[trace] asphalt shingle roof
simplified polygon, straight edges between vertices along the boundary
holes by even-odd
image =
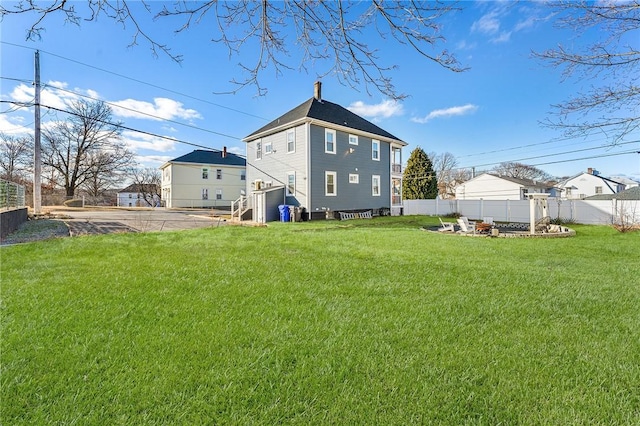
[[[255,136],[305,118],[315,119],[334,124],[347,127],[382,137],[402,141],[395,136],[345,108],[337,104],[324,100],[319,100],[313,97],[279,117],[246,137],[245,140],[250,140],[255,139]]]
[[[225,158],[222,151],[195,150],[189,153],[169,161],[172,162],[178,162],[189,163],[208,164],[238,166],[246,166],[246,159],[232,153],[227,152]]]
[[[602,194],[586,197],[586,199],[591,200],[610,200],[614,198],[622,200],[640,200],[640,187],[632,187],[632,188],[625,190],[615,194]]]

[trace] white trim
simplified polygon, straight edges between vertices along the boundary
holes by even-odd
[[[349,144],[352,145],[358,145],[359,139],[358,141],[358,136],[353,134],[349,134],[348,136]]]
[[[332,129],[325,128],[325,140],[324,145],[325,149],[325,153],[336,154],[337,147],[337,143],[336,138],[337,140],[337,134],[336,130]],[[333,149],[331,150],[328,149],[329,140],[328,137],[330,134],[332,137],[332,141]]]
[[[296,172],[294,171],[290,171],[285,174],[285,196],[295,196],[296,190]],[[290,192],[289,187],[289,177],[293,175],[293,191]]]
[[[372,157],[371,155],[372,160],[376,161],[380,161],[381,153],[381,144],[380,140],[376,139],[372,139],[372,145],[371,143],[372,153]],[[377,145],[377,149],[373,148]],[[374,156],[374,154],[375,153],[378,155]]]
[[[337,196],[337,172],[333,171],[325,171],[325,180],[324,184],[325,192],[325,196]],[[331,193],[327,191],[328,189],[328,176],[332,176],[333,178],[333,192]]]
[[[295,129],[291,129],[286,132],[286,152],[289,153],[295,153],[296,149],[296,134]],[[291,151],[289,148],[289,136],[292,135],[292,138],[293,148]]]
[[[381,180],[380,175],[372,175],[372,181],[371,179],[372,187],[372,196],[381,196]],[[377,194],[376,191],[376,187],[375,182],[377,179]]]
[[[273,147],[272,142],[265,142],[264,147],[264,155],[269,155],[273,153]]]
[[[350,172],[349,177],[349,183],[355,184],[359,184],[359,174],[351,174]]]

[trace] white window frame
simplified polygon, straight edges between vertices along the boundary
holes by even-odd
[[[380,175],[372,175],[372,196],[381,196],[381,182]],[[376,186],[376,182],[377,180],[377,184]]]
[[[273,149],[272,142],[266,142],[264,145],[264,154],[267,155],[271,154],[273,151]]]
[[[286,175],[286,179],[285,192],[286,196],[295,196],[296,188],[296,176],[295,171],[291,171],[293,172],[287,172]],[[293,178],[292,186],[291,188],[291,183],[290,179],[291,177]]]
[[[209,178],[209,169],[207,168],[203,168],[201,169],[202,175],[202,179],[204,180],[208,180]]]
[[[358,145],[358,137],[357,135],[349,134],[349,144],[352,145]]]
[[[376,161],[380,161],[380,141],[375,139],[372,139],[372,160]]]
[[[216,178],[217,180],[221,180],[222,178],[222,169],[216,169]]]
[[[355,184],[359,184],[359,174],[349,174],[349,183]]]
[[[295,137],[295,131],[293,130],[288,130],[286,134],[287,153],[294,153],[296,148]]]
[[[262,159],[262,142],[260,141],[261,142],[256,142],[256,160]]]
[[[336,144],[337,146],[336,140],[337,134],[336,136],[336,131],[332,129],[325,129],[325,153],[336,154]],[[329,151],[329,135],[333,136],[332,137],[332,141],[333,149]]]
[[[333,171],[325,171],[325,196],[337,196],[337,172]],[[329,193],[329,179],[330,175],[332,177],[333,185],[333,191]]]
[[[216,200],[222,200],[223,194],[223,190],[221,189],[216,189]]]
[[[202,188],[202,200],[208,200],[208,192],[209,194],[208,188]]]
[[[603,187],[601,186],[595,186],[595,194],[602,194],[603,192]]]

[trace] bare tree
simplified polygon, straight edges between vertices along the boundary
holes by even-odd
[[[382,40],[391,40],[396,43],[409,46],[418,56],[454,72],[466,70],[447,49],[436,49],[436,45],[444,41],[438,21],[458,8],[453,2],[401,2],[378,0],[367,2],[345,1],[305,1],[301,0],[279,1],[215,1],[196,2],[178,1],[169,6],[152,2],[141,2],[142,7],[133,7],[135,2],[124,0],[89,0],[84,7],[80,2],[24,0],[9,7],[0,5],[0,13],[4,17],[14,14],[33,14],[34,22],[27,30],[27,39],[40,39],[45,29],[44,22],[49,15],[62,14],[68,22],[78,25],[83,21],[97,21],[101,15],[133,30],[132,46],[142,40],[149,45],[155,55],[162,53],[179,62],[183,58],[150,34],[151,30],[141,25],[144,12],[163,22],[178,23],[175,32],[182,32],[197,24],[206,24],[213,34],[208,38],[225,45],[230,57],[240,57],[245,61],[246,55],[240,55],[250,46],[257,46],[257,53],[250,61],[238,64],[247,77],[232,81],[235,92],[248,85],[254,85],[261,96],[267,92],[259,83],[260,73],[271,67],[279,76],[283,71],[297,68],[305,71],[312,63],[319,77],[334,73],[341,82],[355,88],[362,83],[367,91],[371,87],[393,99],[403,99],[406,95],[398,93],[387,74],[397,65],[382,63],[377,48],[364,42],[364,33],[375,27]],[[299,65],[293,67],[290,62],[300,60]]]
[[[142,196],[142,200],[149,206],[156,206],[157,202],[161,199],[161,173],[159,169],[151,168],[138,168],[130,171],[130,176],[137,191]]]
[[[456,158],[452,153],[446,152],[438,154],[433,152],[428,155],[432,160],[434,170],[436,173],[438,184],[438,194],[444,198],[448,198],[450,194],[455,194],[455,186],[460,183],[456,179],[459,175],[457,165],[458,167],[458,162]]]
[[[546,121],[546,125],[563,130],[568,137],[585,136],[596,133],[603,133],[614,143],[622,141],[624,137],[638,129],[640,125],[640,87],[639,83],[640,69],[640,50],[638,40],[638,32],[640,28],[640,4],[639,0],[627,1],[604,1],[600,2],[566,0],[549,3],[555,9],[558,15],[557,26],[575,31],[576,37],[570,43],[533,55],[562,70],[563,80],[574,78],[587,84],[592,81],[587,90],[576,94],[573,98],[554,106],[556,118]],[[597,31],[601,36],[600,41],[582,47],[577,38],[588,31]]]
[[[491,170],[503,176],[521,179],[526,179],[546,182],[552,179],[552,176],[546,172],[534,166],[529,165],[517,162],[502,162]]]
[[[88,183],[97,176],[112,175],[119,170],[124,170],[127,164],[131,161],[132,155],[120,138],[120,129],[117,124],[111,123],[111,110],[109,106],[100,101],[92,102],[81,100],[72,102],[69,112],[70,116],[67,120],[57,122],[49,129],[43,132],[42,157],[44,166],[53,170],[51,176],[59,178],[59,184],[64,187],[67,196],[74,196],[78,188]]]
[[[122,144],[118,143],[111,146],[107,151],[94,152],[89,155],[88,162],[87,177],[85,181],[82,185],[82,188],[87,191],[88,195],[95,197],[103,196],[108,191],[121,185],[126,178],[126,169],[134,160],[134,155]]]
[[[0,177],[6,180],[19,183],[24,182],[28,180],[28,174],[32,167],[33,161],[33,150],[34,144],[32,136],[14,136],[3,133],[0,133]]]

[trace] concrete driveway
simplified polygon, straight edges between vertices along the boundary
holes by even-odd
[[[220,212],[209,210],[179,210],[160,208],[149,209],[143,208],[62,208],[51,208],[51,214],[67,217],[65,221],[69,227],[71,235],[96,234],[124,232],[137,232],[170,231],[221,226],[226,224],[225,212]]]

